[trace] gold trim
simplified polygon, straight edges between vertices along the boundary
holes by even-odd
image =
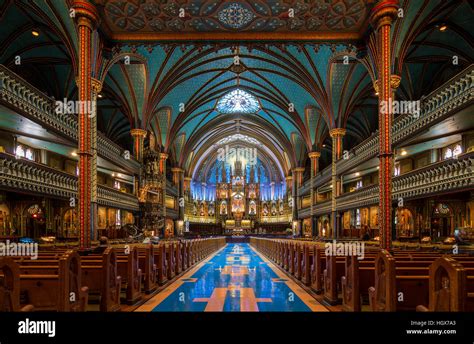
[[[135,128],[130,130],[130,134],[134,137],[140,137],[140,136],[144,138],[147,136],[147,131],[143,129]]]
[[[346,129],[342,128],[334,128],[330,130],[329,133],[332,138],[335,137],[341,137],[345,136],[346,132]]]
[[[270,32],[171,32],[167,33],[145,32],[136,32],[134,33],[111,33],[110,39],[117,41],[206,41],[213,41],[217,40],[228,41],[240,41],[244,40],[259,41],[325,41],[357,41],[363,38],[359,32]]]

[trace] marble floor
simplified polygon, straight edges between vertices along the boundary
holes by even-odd
[[[171,284],[136,310],[144,312],[169,312],[173,311],[180,312],[237,312],[241,311],[268,312],[296,312],[329,311],[271,262],[252,248],[247,244],[227,244],[224,248],[200,263]]]

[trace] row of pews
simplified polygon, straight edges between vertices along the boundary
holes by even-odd
[[[367,309],[373,311],[474,311],[474,257],[466,254],[444,255],[435,252],[403,251],[390,252],[378,249],[366,250],[364,259],[359,260],[357,256],[325,256],[325,248],[314,242],[280,239],[250,238],[250,244],[274,262],[314,291],[324,297],[324,302],[331,305],[342,304],[342,310],[356,312]]]
[[[66,249],[40,250],[37,259],[23,256],[0,257],[0,311],[85,311],[97,305],[99,310],[105,312],[120,311],[123,303],[134,304],[143,298],[145,294],[150,294],[159,287],[191,267],[225,245],[225,237],[163,242],[157,245],[129,245],[107,247],[101,252],[80,255],[76,250]]]

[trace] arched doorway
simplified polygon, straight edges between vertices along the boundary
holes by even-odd
[[[434,206],[432,213],[431,220],[431,236],[435,238],[444,238],[452,235],[453,231],[453,218],[454,214],[450,207],[446,204],[442,203],[439,203]]]
[[[62,231],[61,235],[65,238],[73,237],[77,237],[77,213],[76,209],[72,208],[67,210],[66,210],[63,215],[63,222]]]
[[[412,213],[410,209],[406,208],[396,209],[395,224],[396,224],[397,236],[399,238],[411,238],[415,236],[414,218]]]
[[[26,224],[25,229],[25,236],[32,238],[38,238],[46,233],[46,227],[45,214],[43,208],[38,204],[33,204],[25,209]]]

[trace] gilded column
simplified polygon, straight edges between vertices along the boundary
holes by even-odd
[[[189,201],[191,197],[190,198],[191,187],[192,177],[184,177],[184,194],[185,194],[188,201]]]
[[[79,174],[78,179],[79,244],[80,251],[91,248],[91,240],[93,224],[91,210],[91,206],[93,183],[93,150],[92,143],[93,135],[91,106],[92,102],[92,61],[93,57],[92,48],[92,37],[99,20],[98,14],[95,6],[86,1],[75,1],[73,5],[78,32],[79,49],[78,74],[76,79],[78,90],[78,99],[82,105],[79,110],[78,119],[79,128],[78,135]]]
[[[168,154],[164,153],[160,153],[160,170],[162,177],[162,197],[163,213],[163,217],[166,218],[166,189],[167,185],[166,172],[166,161],[168,157]]]
[[[377,60],[378,75],[377,92],[379,96],[379,192],[380,199],[379,220],[380,244],[383,249],[391,249],[392,205],[392,182],[393,158],[391,132],[392,128],[393,115],[391,106],[387,106],[391,103],[393,95],[391,71],[391,24],[397,15],[398,5],[398,1],[392,0],[380,1],[372,10],[370,20],[375,30],[379,62]]]
[[[314,202],[315,204],[314,195],[314,178],[317,173],[318,173],[319,169],[319,160],[321,153],[319,152],[313,151],[308,154],[309,157],[311,162],[310,186],[310,195],[311,199],[310,208],[310,213],[312,229],[312,234],[314,237],[316,230],[315,232],[314,209]]]
[[[292,198],[293,181],[293,177],[291,175],[287,175],[285,179],[286,183],[286,196],[289,207],[290,206],[291,206],[291,211],[292,217],[293,215],[293,209],[295,200],[293,199]],[[290,199],[292,200],[291,203],[291,205],[290,204]]]
[[[300,222],[298,218],[298,209],[301,208],[301,201],[299,193],[299,188],[301,187],[303,178],[304,167],[297,167],[293,169],[293,191],[292,189],[293,196],[293,201],[294,205],[293,210],[293,221],[298,221],[297,228],[297,229],[301,234],[300,227]]]
[[[178,193],[178,211],[179,215],[178,220],[184,221],[184,170],[178,167],[175,167],[171,169],[171,170],[173,174],[173,182],[176,187],[177,187]]]
[[[137,160],[137,161],[142,162],[143,160],[144,146],[144,141],[147,135],[147,131],[143,129],[135,128],[130,131],[130,133],[133,139],[133,143],[134,155]]]
[[[337,177],[336,163],[342,156],[343,145],[342,140],[345,134],[346,134],[346,130],[342,128],[335,128],[329,131],[332,141],[332,179],[331,183],[332,187],[331,198],[331,218],[333,239],[339,238],[339,231],[340,223],[336,207],[336,197],[339,196],[341,186],[340,181]]]
[[[91,229],[92,239],[96,238],[97,235],[96,230],[98,226],[97,220],[98,218],[97,188],[97,102],[98,96],[102,89],[102,84],[98,79],[92,78],[92,103],[91,126],[91,144],[92,154],[91,177],[92,181],[91,186]]]

